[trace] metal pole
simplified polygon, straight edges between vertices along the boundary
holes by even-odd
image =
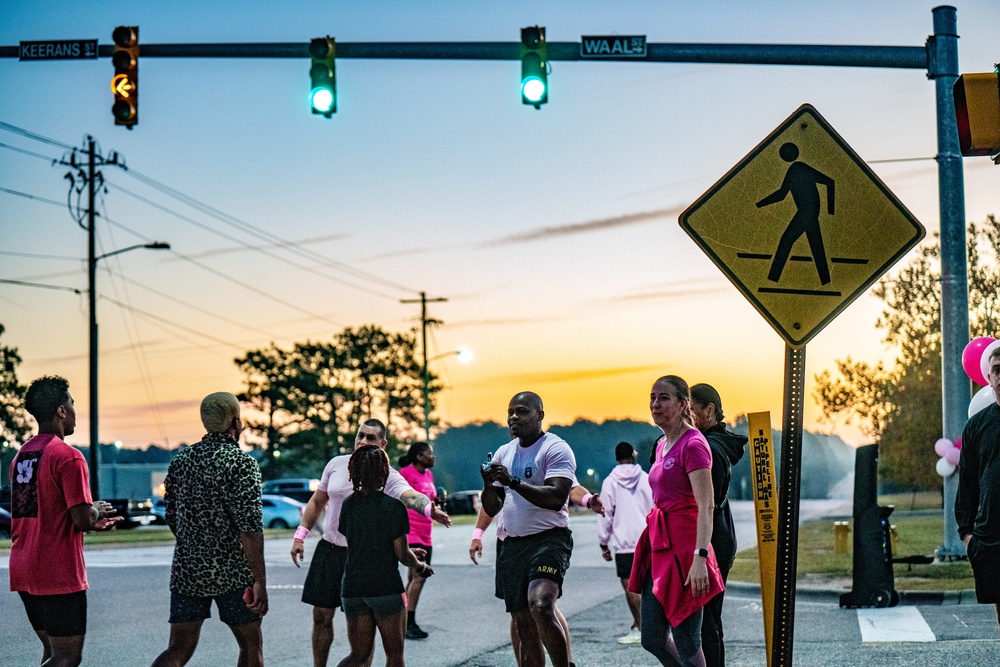
[[[774,611],[770,667],[792,666],[793,649],[799,510],[805,369],[805,348],[795,349],[786,345],[781,461],[778,501],[779,511],[778,541],[774,601]]]
[[[963,169],[955,120],[953,86],[959,74],[957,20],[955,7],[940,6],[933,9],[934,34],[931,43],[928,77],[935,80],[936,94],[941,255],[942,413],[943,436],[953,441],[960,435],[965,424],[970,397],[970,385],[961,363],[962,352],[969,339],[968,293]],[[958,482],[955,474],[944,478],[944,542],[936,551],[939,559],[965,556],[965,548],[958,536],[954,510]]]
[[[89,389],[90,437],[89,456],[91,493],[94,500],[99,499],[99,448],[98,399],[98,328],[96,316],[96,270],[95,237],[95,143],[93,137],[88,136],[88,245],[89,317]]]
[[[430,410],[429,401],[428,351],[427,346],[427,331],[426,292],[420,292],[421,304],[422,340],[423,366],[422,377],[423,375],[423,406],[425,433],[425,441],[430,443],[429,428],[429,414]]]

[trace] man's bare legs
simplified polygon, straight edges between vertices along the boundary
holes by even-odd
[[[640,628],[640,613],[641,595],[628,591],[629,578],[620,578],[621,584],[625,593],[627,604],[633,617],[633,628]]]
[[[313,607],[312,643],[313,661],[314,667],[326,667],[334,636],[334,630],[333,621],[336,609],[334,608]]]
[[[44,643],[42,667],[76,667],[82,663],[82,652],[85,635],[62,637],[50,637],[44,632],[37,632],[38,636]]]

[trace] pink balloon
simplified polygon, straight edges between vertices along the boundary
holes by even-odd
[[[954,444],[954,447],[959,450],[963,449],[962,448],[962,438],[961,436],[956,439],[956,440]]]
[[[952,465],[957,466],[959,462],[961,453],[959,449],[953,448],[946,452],[944,458],[948,463]]]
[[[995,339],[988,337],[980,337],[973,340],[964,348],[962,358],[963,367],[970,379],[978,385],[982,386],[986,386],[987,382],[981,370],[981,361],[983,353],[986,347],[993,343]]]
[[[946,438],[942,438],[937,440],[934,446],[935,453],[940,457],[944,457],[948,451],[954,448],[953,442]]]

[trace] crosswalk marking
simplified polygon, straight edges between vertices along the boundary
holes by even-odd
[[[858,609],[857,614],[863,643],[910,642],[936,642],[936,637],[917,607],[911,606],[897,606],[889,608]]]

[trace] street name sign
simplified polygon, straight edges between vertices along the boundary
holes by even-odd
[[[925,236],[925,229],[813,106],[804,103],[680,216],[680,225],[792,348],[801,348]]]
[[[588,59],[634,59],[647,57],[646,35],[608,35],[606,36],[581,36],[580,57]]]
[[[19,56],[19,61],[59,60],[98,59],[98,40],[81,40],[26,41],[20,41]]]

